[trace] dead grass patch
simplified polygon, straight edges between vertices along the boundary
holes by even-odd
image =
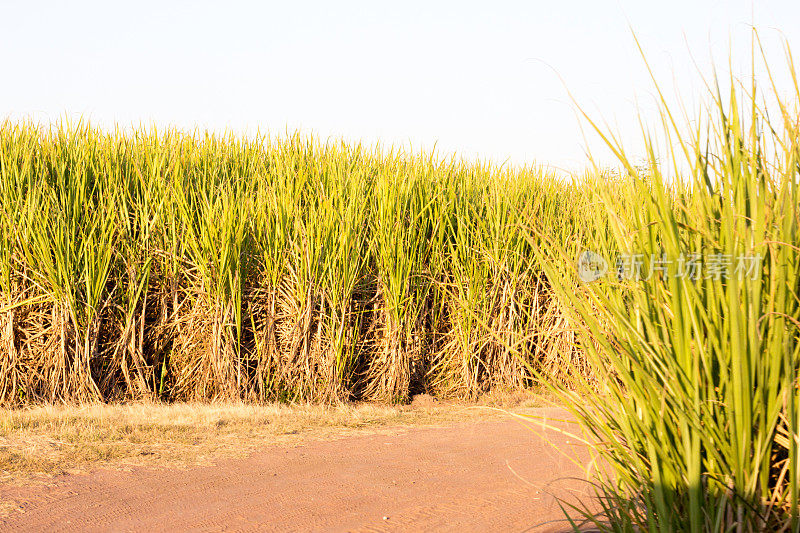
[[[244,456],[259,447],[271,445],[297,445],[309,440],[335,438],[357,434],[401,431],[408,427],[451,424],[505,415],[503,409],[518,410],[543,404],[541,399],[532,393],[525,398],[500,396],[483,399],[481,404],[456,403],[431,401],[418,405],[393,406],[367,403],[332,406],[271,404],[267,405],[178,403],[174,404],[143,403],[114,405],[92,404],[81,406],[52,405],[0,411],[0,483],[24,483],[46,481],[56,475],[86,471],[100,467],[123,468],[136,465],[179,467],[196,464],[205,464],[217,458]]]

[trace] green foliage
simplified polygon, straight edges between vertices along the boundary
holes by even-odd
[[[520,387],[532,384],[532,370],[547,354],[529,339],[553,320],[536,320],[550,296],[532,299],[529,292],[543,283],[522,229],[533,220],[560,231],[570,224],[562,222],[552,207],[579,195],[536,168],[516,170],[374,149],[293,136],[285,139],[244,138],[152,130],[105,133],[82,124],[45,129],[32,124],[4,122],[0,127],[0,280],[3,368],[2,402],[117,400],[157,396],[163,399],[340,400],[356,398],[406,401],[412,393],[427,391],[450,396],[473,396],[492,387]],[[509,339],[526,353],[522,362],[494,338]]]
[[[560,266],[574,263],[570,252],[559,242],[544,243],[538,249],[543,259],[564,258],[543,265],[552,285],[582,328],[581,340],[603,386],[599,389],[586,382],[576,393],[562,392],[608,470],[598,478],[597,492],[607,521],[597,518],[596,526],[611,531],[798,531],[798,487],[800,483],[800,259],[800,137],[796,109],[778,94],[779,116],[774,122],[758,103],[755,84],[747,92],[733,90],[724,98],[718,88],[707,115],[687,129],[680,128],[662,97],[663,138],[670,139],[666,165],[660,164],[655,139],[646,134],[647,165],[634,167],[621,146],[605,137],[629,175],[617,183],[595,186],[597,204],[606,211],[586,233],[581,245],[612,258],[618,253],[643,255],[642,277],[618,280],[613,277],[589,284],[575,282],[574,272]],[[680,272],[682,258],[697,252],[708,267],[697,277]],[[728,275],[711,271],[714,261],[730,261]],[[670,259],[666,271],[651,267],[649,257]]]

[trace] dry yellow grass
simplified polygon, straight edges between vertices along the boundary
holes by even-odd
[[[418,401],[409,406],[392,406],[376,404],[344,404],[337,406],[272,404],[268,405],[226,404],[165,404],[145,403],[121,405],[93,404],[82,406],[44,406],[0,411],[0,483],[25,483],[46,480],[57,474],[90,470],[99,467],[123,468],[136,465],[177,467],[208,462],[217,458],[245,455],[258,447],[277,444],[294,445],[313,439],[325,439],[362,433],[397,431],[414,426],[451,424],[491,417],[504,416],[504,409],[521,410],[543,403],[536,395],[498,394],[484,398],[479,404]]]

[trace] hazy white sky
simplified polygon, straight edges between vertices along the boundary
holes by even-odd
[[[701,91],[689,51],[707,73],[712,55],[723,68],[732,46],[734,69],[746,74],[749,60],[749,24],[755,21],[772,59],[782,67],[781,38],[800,46],[800,3],[795,1],[588,1],[384,2],[379,1],[187,2],[48,2],[4,0],[0,5],[0,117],[29,117],[42,123],[80,115],[104,127],[142,122],[245,132],[259,130],[276,134],[297,129],[322,135],[419,148],[437,144],[439,151],[519,163],[536,162],[574,169],[585,165],[584,144],[575,114],[559,75],[583,106],[635,142],[638,130],[635,108],[652,109],[652,88],[628,28],[632,25],[664,86],[694,103]]]

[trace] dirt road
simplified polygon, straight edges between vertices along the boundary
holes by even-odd
[[[0,519],[0,531],[394,531],[565,531],[569,529],[554,497],[586,497],[587,484],[569,478],[583,473],[550,443],[584,460],[586,449],[556,431],[526,427],[515,419],[472,422],[450,427],[404,429],[393,433],[351,437],[293,447],[267,447],[245,459],[228,459],[210,466],[175,469],[136,468],[131,471],[100,470],[89,474],[58,477],[47,487],[0,487],[0,500],[20,509]],[[554,418],[566,416],[558,410],[539,410]]]

